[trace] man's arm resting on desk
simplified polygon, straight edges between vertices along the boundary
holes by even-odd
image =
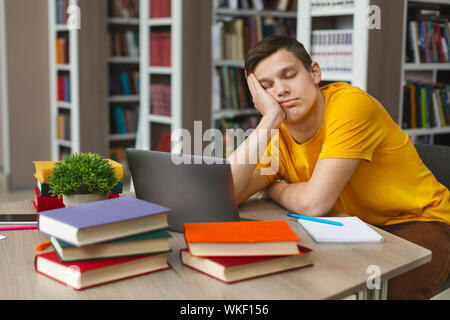
[[[289,184],[282,182],[273,182],[266,190],[266,195],[287,209],[297,213],[312,216],[322,216],[328,213],[333,207],[343,189],[350,179],[359,164],[360,159],[320,159],[317,163],[312,176],[308,182]]]

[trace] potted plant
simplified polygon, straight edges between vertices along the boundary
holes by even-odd
[[[118,179],[110,163],[102,158],[99,154],[91,153],[80,153],[66,156],[56,163],[52,170],[52,175],[49,176],[50,193],[59,197],[63,196],[63,200],[66,207],[72,206],[88,202],[106,200],[112,189],[117,183]]]

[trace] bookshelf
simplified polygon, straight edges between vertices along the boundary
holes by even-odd
[[[210,24],[210,18],[207,14],[211,9],[211,0],[190,1],[174,0],[140,0],[139,32],[140,52],[139,62],[140,85],[140,104],[138,129],[135,148],[167,152],[171,152],[171,133],[177,129],[185,129],[194,134],[194,121],[201,121],[205,130],[209,128],[210,118],[210,104],[211,86],[209,82],[211,40],[208,33]]]
[[[323,83],[343,81],[347,82],[364,90],[368,89],[368,72],[369,30],[367,26],[369,0],[345,1],[339,1],[339,5],[333,5],[333,1],[328,1],[322,6],[323,2],[311,0],[299,1],[298,16],[299,22],[298,39],[312,55],[313,60],[318,61],[322,68],[322,79]],[[340,54],[330,55],[326,48],[341,48],[336,50]]]
[[[140,48],[139,43],[139,0],[130,0],[124,1],[108,0],[107,15],[107,26],[109,46],[107,63],[108,65],[107,75],[108,83],[108,113],[109,127],[107,138],[110,158],[119,162],[124,166],[125,175],[128,176],[127,164],[125,153],[125,148],[136,146],[137,129],[140,101],[140,80],[139,71],[140,61],[139,52]]]
[[[56,160],[60,159],[63,155],[89,151],[106,155],[106,131],[107,121],[105,117],[106,95],[107,90],[103,76],[106,72],[106,66],[104,62],[104,48],[108,47],[104,34],[105,17],[104,15],[106,2],[102,1],[74,0],[48,0],[48,28],[50,95],[50,119],[51,159]],[[67,9],[69,5],[77,6],[81,15],[81,24],[79,29],[69,27]]]
[[[282,34],[296,37],[297,31],[297,0],[283,1],[216,1],[212,9],[212,49],[211,54],[212,58],[211,75],[213,86],[213,92],[211,102],[211,108],[212,112],[211,123],[214,128],[219,129],[223,132],[228,128],[245,130],[255,128],[261,117],[259,113],[254,107],[248,90],[244,73],[244,57],[250,46],[264,37],[274,34]]]
[[[445,53],[445,46],[450,43],[448,20],[446,25],[442,23],[439,29],[440,19],[431,16],[448,16],[450,12],[450,5],[449,1],[431,0],[404,0],[403,22],[402,57],[400,80],[401,84],[399,99],[399,123],[415,142],[435,143],[435,138],[443,135],[450,134],[450,125],[445,118],[446,110],[438,107],[445,97],[439,94],[447,91],[447,101],[450,102],[450,49]],[[417,118],[414,126],[411,116],[412,108],[410,103],[412,98],[411,93],[411,86],[415,86],[413,92],[432,89],[426,93],[424,100],[415,101],[416,109],[415,113],[419,113],[419,103],[426,110],[425,115],[426,120]],[[431,42],[427,45],[426,38],[438,39],[436,43]],[[433,100],[434,96],[441,96],[442,100]],[[439,31],[433,29],[437,24]],[[446,41],[442,48],[441,41]],[[428,123],[420,124],[421,120]],[[440,48],[444,49],[440,55]],[[416,35],[416,41],[412,40]],[[438,86],[439,82],[443,86]],[[445,35],[445,26],[447,30]]]

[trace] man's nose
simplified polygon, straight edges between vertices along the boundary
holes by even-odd
[[[278,97],[282,97],[290,93],[290,89],[289,88],[286,84],[282,83],[278,83],[276,87],[276,93]]]

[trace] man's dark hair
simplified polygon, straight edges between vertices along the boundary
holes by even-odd
[[[312,63],[311,57],[302,44],[295,39],[291,37],[285,36],[270,36],[265,38],[253,45],[247,53],[245,59],[245,70],[248,75],[254,71],[259,63],[264,59],[270,56],[279,50],[284,49],[292,53],[301,61],[305,68],[305,69],[309,71]]]

